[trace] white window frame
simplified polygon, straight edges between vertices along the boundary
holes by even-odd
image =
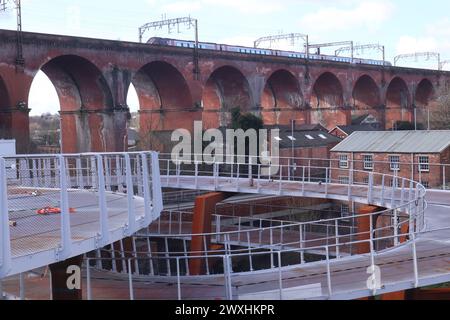
[[[374,155],[372,154],[362,154],[363,162],[363,169],[367,171],[373,171],[374,169]],[[370,160],[371,166],[369,167],[365,165],[368,163],[370,162],[368,161],[366,161],[366,157],[371,157],[371,162]]]
[[[339,168],[342,169],[349,169],[349,155],[347,154],[340,154],[338,155],[339,161]],[[343,160],[343,157],[347,158],[345,159],[347,160]],[[342,164],[345,163],[345,165]]]
[[[400,155],[389,155],[388,158],[389,159],[390,171],[395,172],[400,172]],[[397,157],[398,158],[398,162],[393,162],[392,159],[393,157]],[[396,163],[398,167],[396,168],[392,165],[395,163]]]
[[[418,169],[420,173],[429,173],[430,171],[430,156],[428,155],[419,155],[417,159],[418,159]],[[426,157],[427,161],[428,162],[421,162],[421,160],[425,159]]]
[[[339,176],[338,179],[339,184],[348,185],[350,182],[350,177],[346,176]]]

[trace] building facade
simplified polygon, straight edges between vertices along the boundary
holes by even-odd
[[[331,150],[332,168],[332,180],[341,183],[347,183],[352,178],[354,183],[369,184],[369,172],[377,173],[374,177],[376,183],[382,183],[382,174],[419,181],[427,188],[450,188],[450,131],[399,131],[389,132],[381,131],[379,132],[355,132]],[[385,186],[393,186],[393,179],[385,178]],[[353,168],[357,170],[351,178],[348,170]],[[396,185],[401,188],[401,178]]]

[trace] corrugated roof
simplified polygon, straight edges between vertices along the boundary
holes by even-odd
[[[369,132],[355,132],[342,142],[332,149],[333,152],[361,152],[384,153],[440,153],[450,146],[450,131],[373,131]]]

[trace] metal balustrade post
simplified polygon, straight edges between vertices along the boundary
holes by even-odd
[[[104,163],[104,167],[105,175],[104,179],[106,182],[106,189],[107,191],[111,191],[112,190],[111,185],[111,176],[110,171],[109,158],[105,156],[104,159],[105,159]],[[100,168],[98,168],[98,171],[100,171]],[[99,187],[100,189],[100,186]]]
[[[199,187],[199,183],[198,179],[199,173],[199,164],[196,160],[195,163],[195,189],[197,190]]]
[[[21,301],[24,301],[25,299],[25,275],[24,273],[20,273],[19,276],[19,297]]]
[[[400,207],[403,207],[405,203],[405,180],[403,177],[402,179],[401,192]]]
[[[72,251],[71,229],[70,218],[69,204],[67,186],[67,174],[65,158],[61,155],[58,156],[59,161],[60,171],[60,193],[61,225],[61,248],[60,248],[58,260],[65,260],[65,258],[69,257]]]
[[[329,252],[329,248],[330,247],[326,246],[326,261],[327,275],[327,279],[328,295],[331,300],[332,292],[331,273],[330,257]]]
[[[273,229],[271,226],[270,231],[270,255],[271,269],[274,269],[274,263],[273,250],[274,252],[273,247],[274,243],[273,234]]]
[[[152,202],[151,193],[149,185],[150,179],[149,171],[147,154],[146,153],[142,153],[140,154],[142,166],[142,175],[143,175],[142,179],[143,189],[144,207],[145,225],[149,225],[152,221],[153,220],[151,208]]]
[[[170,179],[170,160],[167,160],[166,176],[167,184],[168,185],[169,185]]]
[[[163,205],[162,190],[160,172],[159,160],[159,156],[157,152],[151,152],[151,171],[152,193],[153,215],[153,220],[157,219],[160,215],[163,209]]]
[[[146,239],[148,248],[148,252],[149,264],[150,275],[152,275],[153,277],[154,274],[153,259],[151,246],[150,237],[147,237]]]
[[[253,267],[252,250],[251,245],[251,241],[250,232],[247,232],[247,237],[248,247],[249,257],[250,271],[252,272],[254,271]]]
[[[335,222],[335,226],[336,246],[336,258],[339,259],[340,259],[340,247],[339,230],[339,222],[336,218]]]
[[[209,275],[210,275],[210,269],[209,265],[208,250],[207,242],[207,238],[204,234],[204,236],[202,236],[204,245],[205,255],[205,260],[206,274]]]
[[[92,188],[96,189],[97,188],[98,188],[96,176],[97,176],[96,173],[97,170],[96,165],[96,161],[95,157],[90,157],[90,161],[91,165],[90,169],[90,174],[92,181]]]
[[[188,277],[190,274],[189,263],[189,259],[187,249],[187,240],[183,240],[183,248],[185,260],[185,264],[186,274]]]
[[[121,193],[123,193],[123,174],[121,157],[118,154],[116,157],[116,164],[115,162],[116,170],[116,180],[118,187],[118,191]]]
[[[126,177],[127,194],[128,216],[128,229],[126,234],[130,236],[135,233],[136,229],[136,216],[134,198],[134,189],[132,171],[130,156],[129,154],[125,154]]]
[[[91,277],[91,273],[90,260],[89,257],[86,261],[86,277],[87,295],[87,300],[90,301],[92,300],[92,292]]]
[[[282,266],[281,251],[278,251],[278,268],[279,286],[279,290],[280,300],[283,300],[283,292],[282,275]]]
[[[177,257],[176,259],[177,277],[177,287],[178,301],[180,301],[182,300],[181,291],[181,284],[180,267],[180,257]]]
[[[242,225],[241,227],[242,221],[242,217],[238,217],[238,238],[237,240],[240,245],[241,241],[241,231]]]
[[[398,213],[397,209],[393,209],[394,218],[394,246],[398,246],[399,242],[398,235],[398,227],[399,223],[398,218]]]
[[[176,183],[177,187],[180,187],[181,181],[181,162],[177,157],[176,162]]]
[[[419,287],[419,280],[418,261],[416,243],[416,237],[415,232],[411,232],[412,246],[413,255],[414,271],[414,287],[417,288]]]
[[[135,237],[132,237],[132,243],[133,253],[135,269],[135,274],[138,275],[140,274],[139,264],[137,252],[136,239]]]
[[[306,169],[303,165],[302,170],[302,196],[306,195],[305,194],[305,173]]]
[[[381,205],[384,205],[385,201],[385,176],[383,173],[382,178],[381,193],[381,197],[380,202],[381,200]]]
[[[237,163],[236,179],[236,191],[239,192],[240,188],[239,189],[240,173],[240,165],[241,164]]]
[[[51,188],[51,166],[50,159],[44,159],[44,175],[45,187]],[[80,186],[79,182],[78,185],[79,186]]]
[[[167,275],[170,276],[172,275],[171,268],[170,259],[169,250],[168,237],[164,238],[165,250],[165,255],[167,271]]]
[[[300,263],[303,264],[305,263],[304,248],[304,226],[305,225],[301,224],[299,226],[300,247]]]
[[[288,162],[288,173],[287,171],[288,177],[288,181],[291,181],[291,169],[292,171],[291,164],[291,160],[289,157]]]
[[[109,242],[109,234],[108,214],[106,194],[105,177],[104,175],[103,158],[101,155],[97,155],[98,180],[99,187],[98,192],[99,197],[100,221],[100,237],[99,242],[102,247],[107,245]]]
[[[327,168],[326,168],[325,187],[325,196],[328,197],[329,180],[329,176],[328,178],[329,173],[329,169]]]
[[[283,194],[282,189],[282,181],[283,175],[282,173],[283,167],[284,166],[280,165],[280,170],[279,168],[280,172],[279,187],[279,188],[278,192],[280,196]]]
[[[213,165],[213,171],[214,187],[215,191],[219,190],[218,189],[218,164],[215,162]]]
[[[0,231],[1,229],[0,238],[0,277],[4,276],[10,271],[12,259],[11,256],[11,243],[10,234],[8,200],[7,187],[7,183],[6,164],[4,158],[0,158],[0,223]]]
[[[370,172],[369,175],[368,196],[368,203],[371,204],[373,203],[373,196],[374,180],[374,176],[373,172]]]
[[[447,189],[446,176],[446,166],[444,165],[442,165],[442,172],[443,186],[443,190],[446,190]]]
[[[132,301],[134,300],[134,296],[133,279],[133,274],[131,268],[131,259],[128,259],[128,272],[129,288],[129,292],[130,300]]]
[[[261,189],[261,164],[258,164],[258,174],[257,187],[258,193]]]
[[[34,189],[39,187],[38,180],[37,164],[35,159],[33,159],[32,162],[32,168],[33,177],[32,179]]]
[[[308,163],[308,182],[311,183],[311,160],[309,160]]]

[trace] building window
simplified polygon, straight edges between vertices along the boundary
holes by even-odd
[[[421,183],[425,188],[429,189],[430,187],[430,185],[428,181],[422,181],[422,183]]]
[[[349,184],[349,177],[346,177],[340,176],[338,179],[339,184]]]
[[[390,168],[391,171],[400,171],[400,156],[389,156]]]
[[[364,170],[372,170],[374,169],[373,160],[373,155],[365,155],[363,156],[364,164]]]
[[[430,171],[429,158],[428,156],[419,156],[419,172],[428,172]]]
[[[339,168],[344,169],[348,169],[349,167],[348,155],[339,155]]]
[[[350,210],[349,205],[343,204],[341,206],[341,217],[348,217],[350,214]]]
[[[369,178],[368,177],[364,177],[363,180],[363,185],[369,185]]]

